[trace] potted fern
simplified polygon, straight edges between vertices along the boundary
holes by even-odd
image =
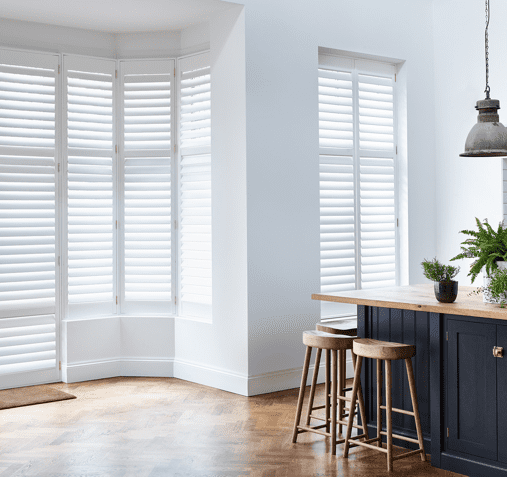
[[[455,267],[451,265],[444,265],[435,258],[431,260],[424,259],[421,263],[425,277],[434,282],[434,290],[436,298],[438,301],[446,303],[451,303],[455,301],[458,293],[458,281],[452,279],[459,273],[460,267]]]
[[[463,230],[460,232],[471,237],[461,243],[461,253],[452,258],[450,261],[467,258],[475,258],[470,268],[469,274],[472,284],[479,273],[483,272],[483,298],[484,302],[496,303],[496,301],[491,295],[488,288],[490,276],[495,270],[499,269],[507,268],[507,230],[501,221],[496,231],[491,226],[485,219],[483,224],[477,217],[476,220],[478,230]]]

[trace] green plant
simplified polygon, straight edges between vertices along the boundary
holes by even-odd
[[[498,269],[497,261],[507,260],[507,230],[501,221],[496,232],[487,221],[487,219],[484,220],[484,224],[476,217],[476,222],[478,227],[478,231],[468,230],[463,230],[459,232],[461,233],[472,236],[461,243],[461,248],[462,252],[451,259],[451,261],[466,258],[475,258],[476,260],[472,263],[468,276],[471,276],[472,284],[485,265],[486,272],[489,276],[493,270]]]
[[[437,282],[449,282],[459,273],[460,267],[455,267],[451,265],[445,265],[440,263],[435,257],[431,260],[424,259],[421,263],[423,268],[423,272],[424,276],[430,280]]]
[[[490,277],[490,282],[487,288],[493,297],[498,300],[501,306],[504,307],[507,302],[507,270],[496,269]]]

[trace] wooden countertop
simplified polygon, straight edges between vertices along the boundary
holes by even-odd
[[[312,294],[312,300],[330,301],[378,307],[404,309],[437,313],[441,313],[507,320],[507,309],[495,304],[483,303],[482,294],[478,295],[468,296],[469,293],[477,288],[472,286],[459,286],[458,295],[454,303],[441,303],[436,300],[434,292],[434,284],[427,284],[365,290],[357,290],[326,294]]]

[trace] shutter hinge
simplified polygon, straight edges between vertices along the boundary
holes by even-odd
[[[175,295],[174,300],[174,304],[177,305],[177,298]]]
[[[118,296],[116,296],[116,305],[118,305]]]
[[[115,153],[118,153],[118,147],[119,146],[115,145]]]
[[[396,221],[397,227],[399,227],[399,218],[397,218]]]
[[[398,154],[397,145],[396,146],[396,156]]]
[[[178,229],[178,221],[176,220],[174,220],[174,225],[175,229]]]
[[[449,428],[447,428],[447,438],[449,438]]]
[[[175,78],[175,68],[174,66],[174,71],[173,75]]]
[[[58,256],[58,266],[60,266],[60,256]]]
[[[60,172],[60,163],[58,163],[57,167],[57,171]]]
[[[448,332],[446,332],[446,339],[448,342],[449,339]]]
[[[115,228],[118,229],[118,221],[116,220],[115,224]]]
[[[118,70],[115,70],[115,78],[118,78]]]
[[[61,361],[59,361],[59,370],[63,369],[61,367]]]
[[[58,74],[60,74],[60,65],[58,65]],[[60,369],[61,369],[61,368],[60,367]]]

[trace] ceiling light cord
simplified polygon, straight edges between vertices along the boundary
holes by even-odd
[[[486,17],[485,40],[485,51],[486,73],[486,87],[484,92],[486,93],[486,99],[490,99],[489,73],[489,43],[488,34],[490,15],[490,11],[489,0],[486,0],[485,4]]]

